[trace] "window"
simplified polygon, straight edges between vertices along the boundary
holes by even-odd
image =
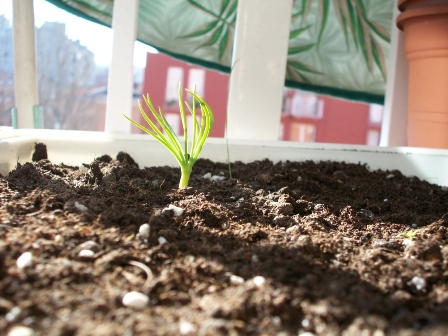
[[[383,110],[383,106],[378,104],[372,104],[370,105],[369,114],[369,122],[372,124],[380,124],[382,121]]]
[[[179,83],[183,83],[183,69],[180,67],[169,67],[167,74],[167,81],[165,95],[165,103],[167,107],[172,107],[178,105],[178,95]]]
[[[291,126],[290,140],[292,141],[305,142],[315,142],[316,136],[316,126],[312,124],[300,123],[292,123]]]
[[[12,12],[11,3],[3,5],[7,8],[0,8],[5,10],[5,15],[0,14],[0,126],[12,126],[11,110],[14,106],[14,92],[13,69],[14,66],[13,61],[13,40],[11,22],[6,17],[12,18]]]
[[[196,86],[196,93],[202,97],[204,97],[205,93],[205,70],[201,69],[191,69],[189,70],[188,79],[188,84],[187,88],[193,91]],[[191,100],[191,96],[190,95],[189,100]]]
[[[186,116],[187,128],[189,135],[188,135],[191,140],[193,136],[194,124],[194,120],[192,115],[188,113]],[[197,110],[198,114],[196,117],[199,126],[200,128],[201,120],[201,116],[199,115],[200,111],[200,110],[201,109]]]
[[[181,124],[180,115],[178,114],[170,113],[166,113],[165,116],[168,123],[172,128],[176,135],[180,136]],[[164,130],[163,132],[165,134],[166,134]]]
[[[370,129],[372,130],[368,130],[366,142],[366,145],[371,146],[377,146],[379,145],[380,137],[380,131],[378,130]]]
[[[317,95],[297,91],[292,98],[291,104],[290,111],[291,116],[298,117],[303,117],[308,118],[319,119],[323,117],[323,109],[324,105],[323,101],[319,99]]]

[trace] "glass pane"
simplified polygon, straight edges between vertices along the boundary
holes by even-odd
[[[12,1],[1,1],[0,4],[0,127],[12,127],[11,109],[14,107],[14,89],[13,66],[14,68],[13,59],[13,48],[12,25],[11,27],[12,19]]]
[[[172,66],[168,68],[167,75],[166,87],[165,96],[165,103],[167,107],[172,107],[178,104],[179,100],[178,97],[179,83],[183,83],[183,69],[180,67]]]
[[[36,32],[36,57],[38,73],[39,103],[43,108],[44,114],[44,127],[52,129],[83,130],[102,131],[104,127],[104,117],[106,105],[108,70],[111,58],[112,40],[112,33],[111,29],[92,23],[68,13],[43,0],[34,0]]]

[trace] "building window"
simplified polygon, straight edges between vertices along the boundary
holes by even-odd
[[[179,100],[178,95],[179,83],[183,83],[183,69],[180,67],[169,67],[167,73],[167,78],[165,96],[165,105],[168,107],[172,107],[178,105]]]
[[[371,104],[369,107],[369,122],[372,124],[380,124],[382,121],[383,110],[383,106],[378,104]]]
[[[291,116],[301,118],[308,118],[319,119],[323,117],[323,112],[324,102],[319,99],[317,95],[297,91],[292,98],[291,104],[291,108],[290,112]]]
[[[186,111],[187,116],[186,114],[187,129],[189,133],[188,135],[191,140],[193,136],[194,125],[194,121],[193,117],[190,113]],[[201,123],[201,121],[200,108],[197,112],[196,119],[198,123],[198,127],[200,127]]]
[[[196,94],[197,94],[202,97],[204,97],[205,93],[205,70],[201,69],[195,69],[190,69],[188,75],[188,84],[187,88],[191,90],[192,91],[196,90]],[[187,100],[191,101],[191,95]]]
[[[164,115],[166,116],[165,117],[169,125],[170,125],[177,136],[180,136],[181,125],[180,114],[168,113]],[[164,129],[163,132],[166,136],[166,133]]]
[[[316,127],[314,124],[300,123],[292,123],[291,126],[290,139],[291,141],[304,142],[315,142],[316,136]]]
[[[366,142],[366,145],[371,146],[377,146],[379,145],[380,137],[380,132],[379,130],[371,129],[372,130],[368,130]]]

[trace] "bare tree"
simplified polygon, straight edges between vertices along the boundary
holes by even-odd
[[[40,105],[44,107],[44,124],[45,128],[84,130],[96,130],[101,107],[91,93],[94,84],[95,66],[93,53],[76,41],[69,40],[65,33],[65,24],[53,22],[46,22],[36,31],[37,43],[37,56]]]

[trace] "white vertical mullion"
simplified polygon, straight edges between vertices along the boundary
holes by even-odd
[[[380,140],[380,146],[407,146],[407,125],[408,87],[408,64],[404,50],[404,39],[403,32],[396,27],[396,19],[399,13],[397,6],[397,1],[395,1],[391,31],[391,42],[388,69],[388,75],[386,87],[385,101]]]
[[[228,103],[228,110],[227,133],[229,138],[238,139],[277,140],[280,126],[282,98],[285,78],[287,56],[293,0],[239,0],[232,65],[234,66],[231,74]]]
[[[109,71],[106,112],[105,125],[105,131],[113,133],[130,133],[130,123],[124,119],[123,114],[130,116],[132,111],[133,77],[133,65],[134,45],[136,38],[138,15],[138,8],[139,0],[115,0],[114,3],[112,24],[113,34],[113,41],[111,65]]]
[[[13,0],[13,31],[14,65],[14,78],[15,104],[17,111],[17,128],[34,128],[34,106],[38,106],[38,93],[35,46],[35,34],[34,17],[33,0]]]

